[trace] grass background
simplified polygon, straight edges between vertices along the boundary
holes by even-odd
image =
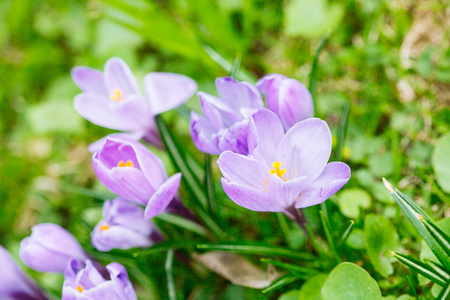
[[[90,245],[89,232],[101,217],[101,198],[109,194],[97,180],[90,164],[89,144],[112,131],[88,123],[72,109],[72,99],[79,91],[70,78],[70,69],[79,64],[101,69],[108,58],[118,55],[128,63],[140,82],[145,74],[152,71],[178,72],[196,79],[200,90],[215,94],[214,78],[229,75],[236,57],[241,60],[240,79],[254,82],[265,74],[276,72],[296,79],[308,86],[315,52],[327,33],[329,37],[318,59],[314,97],[316,115],[329,123],[335,140],[333,154],[352,166],[352,178],[343,190],[327,202],[332,228],[338,236],[347,220],[354,219],[355,225],[343,255],[344,260],[353,261],[364,267],[378,281],[384,296],[411,293],[412,283],[406,279],[404,268],[397,263],[389,276],[379,271],[367,248],[365,218],[369,213],[384,216],[395,232],[395,243],[404,251],[414,254],[420,253],[420,239],[383,187],[381,177],[387,178],[420,205],[436,220],[450,216],[448,179],[435,170],[437,165],[450,163],[445,158],[432,164],[432,153],[439,138],[449,134],[450,104],[449,6],[443,1],[357,1],[351,0],[329,1],[195,0],[139,1],[106,0],[102,1],[5,0],[0,3],[0,241],[16,258],[20,240],[29,234],[31,226],[43,222],[58,223],[71,231],[90,252],[95,253]],[[218,204],[223,210],[227,231],[238,240],[255,240],[310,251],[311,245],[293,224],[281,222],[275,214],[260,214],[242,209],[226,198],[217,179],[216,189]],[[206,270],[175,262],[174,271],[178,297],[238,299],[276,298],[281,292],[264,295],[258,291],[234,286],[217,276],[209,276]],[[144,270],[151,276],[137,288],[142,299],[165,298],[164,259],[162,255],[149,257],[139,263],[152,266]],[[194,148],[188,132],[188,121],[178,117],[175,111],[163,116],[191,155],[202,165],[204,156]],[[58,275],[38,274],[27,269],[40,283],[56,294],[60,292],[62,277]],[[176,240],[192,240],[195,236],[170,225],[161,224],[167,235]],[[321,235],[318,207],[306,211],[311,226]],[[194,96],[185,106],[199,111],[198,98]],[[166,154],[159,151],[170,173],[174,171]],[[347,127],[339,126],[346,108],[348,112]],[[429,288],[419,288],[419,295],[429,295]],[[105,261],[113,261],[114,257],[98,256]],[[215,167],[215,179],[221,176]],[[289,288],[300,288],[299,282]]]

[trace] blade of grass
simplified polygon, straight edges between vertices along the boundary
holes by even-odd
[[[208,250],[218,250],[251,254],[262,255],[276,255],[302,259],[307,260],[314,260],[317,258],[310,254],[292,250],[282,247],[277,247],[259,243],[237,242],[230,242],[228,243],[201,243],[197,245],[197,249]]]
[[[450,256],[450,239],[446,233],[436,224],[435,223],[431,223],[426,220],[421,216],[419,216],[419,219],[423,218],[423,223],[428,230],[432,236],[442,248],[445,251],[448,256]]]
[[[312,229],[309,225],[310,224],[306,224],[306,229],[310,237],[312,243],[317,253],[320,255],[321,259],[320,261],[319,259],[319,264],[320,264],[324,267],[325,267],[323,263],[325,261],[327,261],[327,256],[325,252],[319,243]]]
[[[331,231],[329,223],[325,217],[323,212],[321,211],[319,211],[320,218],[324,229],[327,240],[333,254],[337,262],[337,264],[341,263],[342,261],[338,252],[337,252],[335,244],[333,238],[331,234]]]
[[[266,288],[262,290],[262,293],[267,293],[281,288],[291,283],[301,279],[301,278],[294,276],[287,275],[282,277],[281,277],[274,282]]]
[[[165,265],[166,276],[167,280],[168,290],[169,299],[171,300],[175,300],[177,299],[175,285],[172,270],[173,259],[174,253],[173,249],[169,250],[168,249]]]
[[[211,165],[212,161],[211,159],[211,155],[207,154],[205,154],[205,188],[207,192],[208,203],[208,207],[210,212],[213,216],[218,214],[217,213],[217,208],[215,196],[214,191],[214,184],[212,170]]]
[[[177,215],[165,213],[160,213],[156,218],[168,223],[175,225],[184,229],[195,233],[201,236],[207,237],[208,235],[208,231],[203,227],[192,221]]]
[[[408,282],[410,283],[410,287],[413,294],[416,300],[419,300],[419,296],[418,296],[414,282],[411,274],[408,274],[407,277]]]
[[[353,219],[352,221],[351,219],[350,222],[348,223],[350,223],[344,232],[339,242],[338,243],[338,247],[341,247],[342,245],[345,241],[349,235],[353,227],[354,223]]]
[[[196,245],[200,242],[198,241],[186,241],[172,240],[170,241],[165,241],[154,245],[148,249],[143,250],[135,252],[131,255],[134,257],[143,256],[147,256],[157,254],[166,251],[170,249],[185,249],[190,251],[191,253],[196,247]]]
[[[224,236],[224,233],[217,223],[208,215],[204,208],[208,201],[206,196],[202,192],[202,187],[199,185],[191,171],[185,162],[185,160],[168,129],[164,121],[160,115],[156,115],[155,120],[164,144],[170,156],[172,161],[177,169],[180,170],[183,175],[183,180],[186,184],[188,190],[193,197],[185,197],[192,201],[191,202],[190,208],[194,211],[199,218],[216,236],[220,238]]]
[[[430,260],[425,260],[425,263],[429,265],[436,273],[442,275],[440,276],[446,280],[446,281],[450,280],[450,274],[440,265]]]
[[[311,268],[307,268],[290,264],[277,261],[271,259],[263,258],[262,257],[261,261],[286,270],[292,271],[298,273],[305,273],[313,275],[314,275],[320,272],[319,271],[315,269]]]
[[[343,148],[344,147],[347,128],[349,111],[350,111],[351,102],[350,98],[345,104],[342,112],[339,124],[337,144],[334,159],[336,161],[340,161],[342,160],[342,156]]]
[[[280,225],[280,228],[283,233],[285,240],[288,245],[290,244],[289,241],[290,231],[289,226],[285,218],[285,216],[283,213],[279,212],[276,213],[277,219]]]
[[[390,253],[397,259],[404,264],[417,273],[429,279],[435,283],[441,286],[445,286],[446,283],[444,278],[431,267],[428,265],[420,261],[413,258],[391,251]]]
[[[405,195],[398,190],[393,187],[387,180],[383,178],[383,181],[386,187],[391,194],[394,199],[423,238],[430,248],[435,255],[445,268],[450,270],[450,258],[447,254],[433,237],[427,229],[423,221],[424,220],[428,221],[429,223],[436,224],[421,208]]]
[[[239,79],[236,77],[238,76],[241,63],[241,59],[238,55],[235,59],[234,63],[230,72],[230,76],[235,79]]]
[[[450,297],[450,282],[447,283],[447,284],[441,292],[436,299],[437,300],[442,300],[449,299]]]
[[[328,40],[331,33],[331,31],[327,32],[329,33],[326,33],[315,52],[313,59],[312,68],[310,73],[309,90],[311,94],[313,101],[315,101],[315,92],[316,80],[316,76],[319,60],[320,53],[321,53],[325,45]]]

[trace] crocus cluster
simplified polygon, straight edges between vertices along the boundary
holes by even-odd
[[[129,67],[121,58],[113,57],[106,62],[103,72],[83,66],[75,67],[72,71],[72,77],[77,86],[84,92],[76,96],[74,100],[74,107],[78,113],[91,122],[100,126],[126,132],[118,135],[138,140],[142,138],[149,143],[161,148],[162,146],[158,131],[154,120],[154,116],[179,106],[190,98],[195,92],[197,88],[196,82],[186,76],[172,73],[158,72],[149,73],[143,77],[145,96],[141,93],[138,83]],[[98,149],[100,143],[94,143],[90,148],[91,152]]]
[[[220,99],[203,92],[197,93],[205,118],[195,112],[191,112],[190,132],[195,145],[202,152],[218,155],[227,150],[244,155],[249,154],[248,142],[248,130],[250,118],[257,110],[264,107],[261,92],[265,95],[267,107],[278,115],[286,130],[298,122],[313,116],[313,103],[311,95],[304,85],[297,81],[278,74],[271,74],[262,78],[257,82],[256,86],[248,82],[241,82],[229,77],[216,78],[216,86]]]
[[[257,211],[283,212],[295,220],[298,215],[296,210],[323,202],[345,185],[350,177],[350,169],[345,163],[339,162],[328,163],[331,151],[331,134],[326,122],[313,118],[314,109],[311,95],[305,86],[296,80],[277,74],[270,74],[260,79],[255,86],[247,82],[240,82],[228,77],[216,79],[216,85],[220,99],[202,92],[198,94],[205,118],[192,111],[190,129],[194,143],[200,151],[220,155],[218,164],[223,176],[222,183],[225,192],[237,204],[249,209]],[[264,95],[267,108],[263,108],[262,98],[260,92]]]

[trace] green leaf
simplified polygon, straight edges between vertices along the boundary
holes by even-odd
[[[292,290],[282,294],[278,299],[279,300],[299,300],[299,296],[300,290]]]
[[[431,267],[430,266],[411,257],[406,256],[398,253],[392,252],[391,253],[392,255],[404,264],[414,271],[418,273],[436,283],[442,286],[446,285],[445,284],[445,279]]]
[[[357,188],[350,188],[352,189],[347,189],[340,193],[338,200],[338,205],[340,210],[343,215],[349,218],[353,219],[357,219],[360,214],[360,208],[368,209],[371,205],[371,197],[369,193],[364,190]]]
[[[299,297],[296,299],[301,300],[322,300],[321,294],[321,290],[324,284],[328,277],[328,274],[317,274],[306,281],[301,287]]]
[[[314,54],[311,71],[309,77],[309,90],[311,94],[313,101],[315,100],[315,95],[316,77],[318,66],[320,54],[329,38],[330,34],[330,32],[328,32],[322,39]]]
[[[445,287],[441,292],[436,299],[437,300],[442,300],[449,299],[450,295],[450,282],[448,282]]]
[[[183,181],[186,183],[188,190],[193,197],[187,197],[191,202],[190,208],[194,211],[201,221],[215,234],[219,237],[224,236],[224,233],[220,227],[211,216],[208,215],[204,208],[208,201],[206,196],[203,194],[201,185],[197,181],[194,175],[187,164],[184,157],[167,127],[164,121],[160,115],[155,116],[155,120],[164,144],[176,168],[181,171]]]
[[[316,269],[308,268],[290,264],[277,261],[270,259],[266,259],[262,258],[261,261],[286,270],[292,271],[297,273],[304,274],[304,273],[313,275],[314,274],[318,272]]]
[[[346,245],[354,249],[365,249],[366,247],[365,238],[365,234],[363,230],[356,228],[350,234],[346,241]]]
[[[341,263],[342,261],[338,252],[337,251],[333,237],[331,234],[331,229],[328,220],[326,219],[324,214],[323,211],[320,211],[319,213],[325,233],[329,247],[330,247],[335,259],[338,262],[336,263]]]
[[[439,138],[437,141],[432,154],[432,164],[438,183],[445,192],[450,193],[450,179],[449,181],[450,175],[450,133],[447,133]]]
[[[339,265],[332,271],[322,287],[321,294],[323,300],[334,300],[338,299],[353,300],[359,300],[363,299],[368,300],[381,300],[381,292],[375,280],[365,270],[353,263],[344,262]]]
[[[172,300],[176,300],[177,298],[176,293],[175,284],[172,271],[172,268],[174,253],[173,249],[169,250],[168,250],[165,264],[165,268],[167,280],[168,290],[169,299]]]
[[[389,251],[397,248],[398,244],[398,236],[391,222],[385,216],[370,214],[365,217],[365,228],[366,248],[370,259],[376,271],[384,277],[386,277],[393,274],[393,268],[391,262],[392,258],[389,254]]]
[[[450,239],[444,231],[435,223],[431,223],[426,220],[423,220],[423,222],[426,227],[432,236],[438,243],[447,254],[449,257],[450,255]]]
[[[411,222],[428,245],[434,254],[446,269],[450,270],[450,258],[437,242],[431,235],[425,226],[422,221],[424,219],[431,223],[435,223],[433,219],[426,214],[420,207],[405,195],[398,190],[393,187],[387,180],[383,178],[383,181],[386,187],[391,194],[394,199],[401,208]]]
[[[170,249],[186,249],[190,250],[190,252],[194,251],[195,248],[199,241],[187,241],[171,240],[169,241],[165,241],[154,245],[148,249],[143,250],[133,253],[134,258],[135,257],[142,256],[147,256],[157,254],[166,251]]]
[[[314,260],[317,258],[310,254],[292,250],[282,247],[278,247],[270,246],[265,244],[252,242],[253,243],[245,242],[228,242],[230,243],[198,244],[197,247],[198,249],[207,250],[218,250],[235,252],[262,255],[268,255],[272,256],[277,255],[296,258],[300,258],[306,260]]]
[[[304,0],[291,0],[285,7],[284,11],[285,19],[284,26],[285,24],[285,33],[290,36],[302,36],[308,38],[315,38],[324,35],[328,30],[332,29],[338,25],[342,19],[344,12],[344,7],[340,4],[333,4],[329,5],[325,0],[318,0],[314,1]]]
[[[177,215],[165,213],[162,213],[155,217],[161,220],[175,225],[185,229],[186,230],[196,233],[207,238],[208,232],[205,228],[198,224],[192,221]]]
[[[278,279],[269,286],[263,290],[262,289],[262,293],[265,293],[279,289],[295,281],[300,280],[300,278],[295,276],[285,275],[287,276],[283,276]]]

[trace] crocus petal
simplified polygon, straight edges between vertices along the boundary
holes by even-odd
[[[254,211],[269,212],[277,212],[282,211],[283,208],[275,201],[274,201],[269,197],[268,193],[263,190],[240,184],[228,181],[224,178],[221,179],[223,188],[228,197],[232,200],[238,205],[243,207]]]
[[[218,155],[220,152],[214,145],[212,141],[212,136],[215,132],[214,127],[196,112],[191,112],[190,131],[191,136],[196,147],[201,151],[210,154],[214,154]]]
[[[248,154],[248,132],[249,122],[248,118],[243,120],[235,123],[231,126],[220,131],[212,136],[214,145],[222,152],[228,150],[241,154],[246,155]]]
[[[298,122],[308,118],[312,118],[314,114],[314,110],[312,97],[308,89],[301,83],[293,79],[284,79],[279,88],[279,104],[278,113],[286,131]]]
[[[268,74],[257,81],[256,86],[257,88],[261,93],[266,94],[269,92],[269,89],[273,89],[274,84],[276,84],[287,77],[283,75],[277,74]]]
[[[115,89],[119,89],[121,93],[123,98],[127,97],[134,94],[140,94],[139,86],[132,72],[126,63],[122,59],[115,57],[108,60],[105,65],[104,75],[105,85],[109,93]]]
[[[256,87],[249,83],[245,82],[238,82],[230,77],[222,77],[216,79],[216,87],[221,99],[228,105],[236,111],[239,112],[240,108],[245,107],[254,108],[258,109],[263,107],[263,102],[261,96]]]
[[[283,167],[287,170],[285,176],[290,179],[297,177],[308,176],[308,185],[314,181],[322,172],[326,165],[330,156],[331,150],[331,134],[327,123],[317,118],[312,118],[300,122],[293,126],[284,136],[278,146],[277,152]]]
[[[71,70],[71,75],[73,80],[78,87],[84,92],[89,92],[94,93],[100,95],[106,95],[107,93],[104,84],[104,80],[102,72],[97,70],[86,67],[80,66],[81,67],[76,67]]]
[[[146,129],[150,119],[151,121],[152,117],[149,111],[148,103],[146,103],[145,98],[138,94],[134,94],[127,97],[123,100],[119,102],[109,101],[109,109],[115,116],[119,116],[126,123],[126,127],[118,130],[131,131],[142,131]]]
[[[237,115],[235,111],[223,101],[213,96],[199,91],[198,95],[204,116],[215,129],[216,131],[221,129],[225,127],[231,126],[235,122],[241,120],[241,116]]]
[[[147,206],[146,206],[144,214],[146,219],[152,218],[156,216],[167,208],[167,207],[174,198],[178,190],[180,183],[181,177],[181,173],[177,173],[168,178],[164,184],[154,193],[148,202]]]
[[[0,278],[0,299],[12,299],[10,300],[17,299],[43,300],[47,299],[42,292],[20,269],[6,249],[0,246],[0,263],[1,267]]]
[[[217,162],[222,173],[222,174],[227,181],[263,190],[266,182],[270,175],[270,172],[268,167],[261,163],[248,157],[228,151],[224,151],[220,156]]]
[[[144,219],[144,211],[142,207],[121,198],[116,198],[112,201],[105,201],[102,211],[106,223],[111,224],[128,227],[142,235],[147,236],[156,228],[153,223],[149,222]]]
[[[154,190],[141,171],[133,167],[116,167],[111,169],[111,177],[115,184],[108,187],[112,191],[118,195],[130,201],[138,203],[142,205],[146,205],[148,200],[151,196],[153,194]]]
[[[280,206],[284,208],[288,208],[292,206],[302,190],[305,189],[305,185],[307,181],[307,177],[305,176],[286,181],[281,180],[276,174],[272,174],[268,180],[267,189],[269,196],[272,200],[277,202]]]
[[[269,167],[272,163],[276,161],[277,147],[284,135],[284,131],[283,126],[276,114],[266,109],[261,109],[252,116],[249,127],[248,135],[249,153],[255,156],[261,161],[265,161]]]
[[[347,183],[350,178],[351,174],[350,168],[345,163],[339,162],[332,162],[327,164],[324,170],[317,179],[309,186],[301,192],[300,196],[295,205],[298,208],[302,208],[314,205],[321,203],[326,200],[332,195],[336,193],[339,190]]]
[[[84,93],[77,95],[74,99],[74,107],[77,112],[86,119],[91,122],[97,125],[108,128],[118,130],[128,131],[129,125],[126,119],[119,115],[114,111],[110,109],[109,102],[110,100],[103,96],[97,94],[91,93]]]
[[[129,140],[139,141],[143,136],[145,134],[142,132],[121,132],[119,133],[114,133],[106,136],[92,143],[88,146],[88,149],[90,153],[94,153],[100,151],[107,139],[121,138],[125,138]]]
[[[126,250],[131,248],[138,247],[148,247],[152,245],[150,241],[148,236],[145,236],[129,228],[121,226],[110,226],[106,229],[102,229],[103,226],[108,226],[106,222],[101,221],[96,226],[91,234],[91,238],[93,246],[98,250],[104,252],[109,251],[114,248]]]
[[[120,264],[113,262],[106,266],[111,278],[112,283],[114,284],[114,288],[119,299],[126,300],[136,300],[137,298],[136,294],[130,281],[129,281],[127,272],[125,268]]]
[[[194,80],[186,76],[178,74],[159,72],[148,73],[144,78],[144,87],[146,96],[151,106],[151,110],[153,115],[159,114],[177,107],[185,102],[194,94],[197,89],[197,85]]]
[[[78,272],[78,273],[76,277],[76,283],[74,284],[81,285],[85,290],[90,289],[95,287],[107,281],[103,277],[100,273],[94,266],[90,260],[85,260],[85,268]]]
[[[19,253],[22,260],[26,265],[35,270],[45,272],[64,272],[66,266],[69,259],[85,260],[87,257],[77,240],[72,235],[72,234],[57,224],[46,223],[35,225],[32,229],[32,235],[22,240]]]

